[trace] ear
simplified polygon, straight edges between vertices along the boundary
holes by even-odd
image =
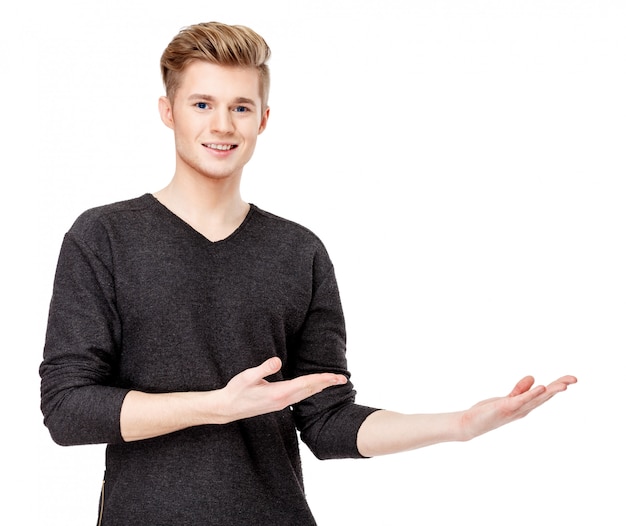
[[[270,108],[268,106],[263,112],[262,118],[261,121],[258,132],[259,135],[265,130],[269,116],[270,112]]]
[[[161,119],[164,124],[171,129],[174,129],[173,109],[172,105],[170,101],[167,97],[163,96],[159,98],[158,107]]]

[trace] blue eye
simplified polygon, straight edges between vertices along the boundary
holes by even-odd
[[[239,112],[241,113],[249,111],[249,110],[247,107],[243,106],[236,106],[234,109],[235,112]]]
[[[199,109],[207,109],[208,107],[207,103],[205,102],[199,102],[194,105]]]

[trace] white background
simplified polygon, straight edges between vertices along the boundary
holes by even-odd
[[[174,162],[171,132],[159,122],[156,103],[162,93],[158,58],[170,39],[185,25],[212,20],[249,25],[263,35],[272,48],[271,119],[244,176],[243,198],[271,211],[307,225],[325,241],[336,267],[348,325],[349,360],[360,403],[409,412],[460,410],[482,399],[507,393],[521,376],[533,373],[542,384],[564,374],[578,375],[579,383],[527,418],[468,443],[444,444],[400,455],[372,459],[319,462],[303,449],[306,485],[311,505],[321,526],[340,524],[433,525],[624,524],[624,397],[621,383],[625,345],[626,285],[625,272],[626,4],[619,0],[316,1],[163,2],[39,0],[0,7],[2,174],[2,418],[2,524],[94,525],[104,459],[102,446],[63,448],[52,443],[40,416],[38,372],[54,269],[62,237],[78,214],[89,207],[156,191],[169,182]]]

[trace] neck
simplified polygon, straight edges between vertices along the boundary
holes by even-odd
[[[153,194],[161,203],[211,241],[216,241],[226,238],[240,226],[248,213],[249,205],[241,199],[240,191],[239,178],[233,178],[215,179],[207,177],[203,177],[192,179],[182,177],[176,173],[168,186]]]

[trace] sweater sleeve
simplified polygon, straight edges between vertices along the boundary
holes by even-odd
[[[45,423],[54,441],[62,445],[122,442],[120,427],[120,414],[122,402],[128,390],[116,387],[113,380],[121,343],[121,324],[116,311],[114,282],[106,252],[108,244],[105,228],[79,229],[76,224],[64,238],[58,262],[50,307],[43,360],[40,366],[41,386],[41,408]]]
[[[300,332],[294,356],[290,361],[291,374],[295,376],[328,371],[344,375],[349,379],[350,374],[347,368],[345,323],[334,271],[326,253],[323,249],[316,257],[313,272],[313,296],[305,322]],[[318,394],[304,400],[294,406],[294,417],[303,441],[318,459],[348,458],[362,458],[357,448],[357,434],[363,420],[377,409],[356,404],[355,399],[356,393],[352,383],[349,381],[345,384],[328,388]]]

